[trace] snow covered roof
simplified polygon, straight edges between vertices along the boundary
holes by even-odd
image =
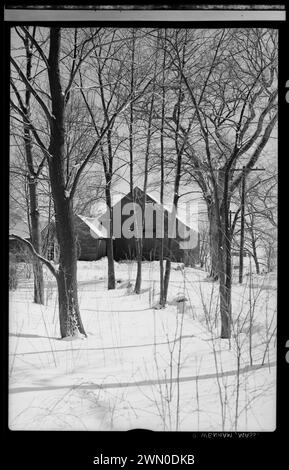
[[[78,216],[90,229],[91,236],[94,238],[107,238],[107,230],[102,225],[98,218],[94,217],[86,217],[78,214]]]
[[[12,224],[10,220],[9,231],[9,236],[14,235],[16,235],[23,238],[29,238],[30,236],[28,224],[23,220],[17,220],[17,222],[13,223]]]
[[[93,206],[93,211],[91,212],[92,216],[91,218],[96,218],[100,219],[107,211],[108,207],[105,201],[103,200],[98,200]],[[121,194],[120,193],[112,195],[112,206],[115,206],[124,196],[124,194]]]
[[[119,202],[125,195],[125,194],[118,193],[118,194],[113,195],[112,198],[112,204],[113,206]]]
[[[196,224],[194,224],[190,221],[187,221],[187,219],[185,211],[181,211],[179,207],[178,206],[176,218],[183,224],[189,228],[193,230],[198,231]],[[163,204],[163,208],[170,213],[172,212],[173,204],[169,205],[167,204]],[[154,196],[147,191],[146,194],[158,204],[160,205],[161,204],[159,200]]]
[[[107,231],[101,222],[104,218],[107,212],[107,206],[104,204],[98,207],[98,212],[97,216],[93,217],[86,217],[78,214],[79,217],[89,226],[92,236],[96,238],[107,238]],[[191,221],[187,221],[187,216],[186,211],[178,207],[177,214],[177,219],[188,228],[198,232],[198,217],[195,223]],[[119,194],[115,195],[112,199],[113,201],[112,205],[113,207],[120,202],[123,198],[129,194],[129,193],[123,195]],[[147,196],[157,204],[161,205],[160,201],[154,196],[148,192],[146,192]],[[163,208],[170,214],[172,213],[172,205],[163,204]],[[141,188],[136,187],[133,189],[142,192]]]

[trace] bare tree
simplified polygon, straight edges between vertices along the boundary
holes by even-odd
[[[29,212],[28,222],[31,242],[36,251],[41,254],[42,243],[41,238],[40,215],[39,211],[38,194],[38,180],[45,162],[44,155],[40,161],[37,157],[31,134],[30,121],[31,111],[31,103],[32,93],[30,87],[26,84],[24,88],[24,92],[19,92],[11,76],[11,85],[12,91],[18,104],[13,107],[20,110],[21,117],[23,124],[23,139],[26,175],[28,184],[28,194],[29,198],[27,207]],[[21,32],[18,28],[14,28],[17,34],[23,44],[25,52],[25,65],[24,63],[25,77],[30,84],[33,79],[33,55],[34,43],[29,37],[30,35],[29,28]],[[34,303],[44,304],[44,286],[42,264],[36,257],[33,260],[34,286]],[[34,27],[31,32],[33,40],[35,37],[36,28]]]
[[[88,163],[99,148],[117,116],[128,102],[116,109],[88,150],[71,170],[67,176],[65,147],[67,107],[71,94],[73,85],[78,88],[75,81],[77,74],[87,58],[96,47],[92,40],[98,33],[98,29],[83,33],[79,37],[77,29],[73,31],[72,47],[69,53],[62,54],[63,50],[61,44],[62,32],[61,28],[51,27],[48,31],[40,29],[38,37],[33,37],[25,27],[24,30],[34,45],[43,68],[40,81],[31,84],[23,72],[16,58],[11,57],[11,63],[18,74],[20,80],[31,92],[33,97],[44,114],[47,121],[49,132],[49,147],[46,147],[37,129],[37,125],[29,122],[32,135],[46,157],[48,168],[55,214],[56,232],[60,250],[59,265],[57,271],[51,263],[40,255],[29,242],[22,241],[40,261],[45,264],[57,280],[58,290],[60,329],[62,337],[73,336],[79,332],[85,334],[79,310],[77,286],[77,252],[74,223],[73,201],[81,177]],[[43,73],[47,73],[49,86],[43,77]],[[23,113],[18,108],[17,110],[23,118]],[[41,40],[42,34],[46,34],[45,38]],[[66,35],[72,34],[70,30]],[[70,36],[67,41],[69,46]]]
[[[201,268],[203,268],[207,269],[209,260],[209,249],[210,245],[209,236],[209,228],[207,223],[205,224],[199,225],[199,233],[200,237],[199,244],[199,261]]]
[[[147,113],[147,125],[145,126],[146,138],[145,150],[144,167],[143,190],[143,194],[139,202],[142,213],[142,221],[140,229],[141,237],[136,239],[137,263],[137,272],[134,290],[138,295],[140,293],[142,276],[142,265],[143,243],[143,231],[145,218],[146,204],[146,196],[148,184],[149,160],[151,152],[151,144],[153,133],[152,123],[153,119],[155,102],[155,95],[158,64],[158,41],[156,37],[152,50],[151,61],[153,58],[152,84],[151,91],[151,95],[149,100],[146,115]]]
[[[109,126],[105,138],[100,146],[100,153],[106,185],[105,190],[106,203],[108,212],[107,229],[108,229],[107,246],[108,270],[108,289],[115,289],[115,282],[113,246],[113,208],[111,192],[113,178],[122,167],[127,166],[127,162],[122,160],[118,153],[123,142],[128,136],[122,132],[122,122],[117,121],[116,117],[120,111],[129,108],[132,113],[133,103],[139,99],[145,92],[150,83],[146,76],[137,82],[132,81],[128,89],[126,86],[128,71],[126,65],[129,55],[126,46],[127,38],[120,35],[120,31],[116,29],[107,30],[105,36],[99,35],[94,39],[95,47],[91,60],[90,70],[97,71],[90,79],[96,88],[98,97],[95,102],[90,100],[89,94],[85,92],[85,86],[82,91],[82,95],[90,116],[94,131],[98,137],[105,127]],[[130,149],[130,164],[132,164],[132,149]]]
[[[262,258],[266,257],[265,265],[268,272],[272,270],[274,265],[273,260],[276,255],[277,210],[277,172],[273,165],[269,168],[267,168],[262,176],[256,177],[247,186],[246,195],[245,228],[246,226],[245,246],[247,251],[253,258],[257,274],[260,274],[260,266]],[[238,231],[236,235],[238,238]]]
[[[161,111],[160,134],[160,203],[163,208],[164,201],[164,169],[165,157],[164,146],[165,142],[164,135],[165,118],[166,108],[166,98],[165,79],[167,54],[166,53],[166,48],[163,48],[162,70],[161,81]],[[164,233],[163,231],[160,241],[160,252],[159,256],[160,270],[160,299],[159,303],[162,308],[165,304],[164,277],[164,267],[163,263],[164,259]],[[164,35],[163,40],[166,41],[166,28],[163,34]],[[160,31],[160,41],[162,38],[162,31]]]
[[[238,163],[245,167],[245,175],[249,174],[261,155],[263,150],[269,139],[277,121],[277,107],[276,48],[277,40],[276,31],[259,29],[241,30],[224,30],[211,31],[203,42],[208,52],[199,65],[199,82],[192,81],[192,68],[196,65],[189,60],[185,69],[178,57],[174,60],[181,73],[199,125],[199,142],[190,141],[187,146],[188,162],[193,178],[197,181],[203,192],[204,198],[207,203],[210,226],[211,252],[218,255],[215,261],[218,265],[213,270],[213,275],[220,278],[220,306],[222,322],[221,338],[230,338],[231,308],[231,236],[229,224],[229,212],[231,196],[241,183],[241,174],[235,171]]]

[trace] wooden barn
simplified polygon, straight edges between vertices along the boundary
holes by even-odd
[[[17,262],[26,262],[30,257],[29,253],[22,243],[17,240],[13,235],[16,235],[30,241],[30,236],[28,224],[20,218],[13,224],[10,220],[9,233],[9,254],[10,260]]]
[[[77,243],[78,255],[78,259],[84,261],[98,260],[106,255],[106,233],[102,227],[98,227],[95,218],[90,218],[79,215],[75,215],[74,218]],[[56,235],[55,222],[51,222],[42,230],[43,254],[49,259],[58,262],[59,256],[59,249]]]
[[[199,261],[199,234],[183,221],[180,216],[176,216],[176,233],[171,242],[170,251],[168,234],[172,215],[169,208],[163,206],[151,195],[147,193],[145,214],[151,213],[151,218],[145,218],[145,225],[143,229],[143,260],[158,260],[160,255],[161,238],[164,238],[163,250],[164,258],[170,257],[172,261],[181,262],[193,266]],[[140,204],[143,198],[143,191],[136,186],[132,195],[129,193],[122,197],[113,207],[113,241],[114,257],[115,261],[126,260],[132,260],[136,258],[136,239],[134,231],[134,221],[132,217],[134,212],[127,204],[134,203]],[[106,212],[99,217],[92,218],[79,215],[75,215],[75,228],[79,260],[86,261],[98,260],[106,255],[108,222],[108,213]],[[56,262],[59,260],[59,249],[56,235],[55,222],[51,222],[42,229],[42,252],[45,257]],[[184,249],[181,244],[185,239],[189,230],[194,239],[193,248]],[[164,218],[163,237],[159,234],[159,225],[160,215]],[[10,244],[15,244],[14,250],[21,252],[16,241],[11,239]]]
[[[176,235],[172,240],[170,250],[168,237],[169,229],[169,223],[172,218],[172,215],[169,209],[159,203],[152,195],[146,194],[146,213],[150,209],[151,218],[146,218],[143,230],[143,259],[148,260],[158,260],[160,255],[161,238],[159,235],[157,218],[159,221],[162,214],[164,218],[164,258],[170,257],[172,261],[183,262],[187,265],[193,266],[198,262],[199,252],[199,233],[193,229],[181,220],[180,217],[176,217]],[[123,227],[130,222],[131,213],[124,207],[129,203],[136,203],[140,204],[143,199],[143,191],[139,188],[135,186],[133,194],[129,193],[122,197],[113,207],[113,234],[116,235],[113,242],[114,248],[114,260],[136,259],[136,237],[128,238],[123,236]],[[182,248],[182,241],[186,239],[187,234],[190,229],[190,236],[193,237],[193,248],[187,249]],[[99,219],[101,225],[107,229],[108,227],[108,218],[106,212]],[[134,231],[133,223],[130,231]]]

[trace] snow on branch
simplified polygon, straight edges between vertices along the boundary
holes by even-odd
[[[44,102],[31,84],[29,80],[27,78],[23,73],[21,69],[15,60],[11,57],[10,59],[14,67],[18,73],[20,77],[23,82],[33,95],[40,105],[44,111],[47,117],[49,122],[51,122],[52,116],[49,110]]]
[[[57,280],[58,277],[58,273],[57,271],[51,263],[45,258],[38,254],[32,244],[27,240],[17,235],[13,234],[11,234],[12,237],[18,240],[23,244],[28,247],[28,248],[32,254],[44,264],[45,264],[50,271]]]

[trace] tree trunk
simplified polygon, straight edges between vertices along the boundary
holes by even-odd
[[[240,240],[239,261],[239,282],[241,285],[243,281],[244,261],[244,254],[245,232],[245,168],[243,165],[242,177],[242,181],[241,200],[241,221]]]
[[[111,203],[110,190],[109,191],[109,197],[108,194],[106,200],[109,208],[110,216],[109,224],[110,226],[109,235],[107,239],[107,248],[108,268],[108,290],[116,289],[115,288],[115,277],[114,260],[113,239],[112,228],[113,230],[113,220]]]
[[[30,221],[30,230],[31,242],[37,252],[37,253],[41,254],[42,250],[41,233],[40,229],[39,216],[37,196],[37,183],[35,179],[29,175],[28,179],[29,187],[29,199],[30,211],[29,215]],[[35,258],[33,260],[34,288],[34,302],[38,304],[44,304],[44,289],[43,270],[41,262]]]
[[[37,253],[42,254],[42,249],[41,234],[39,217],[37,187],[37,181],[34,169],[32,142],[29,125],[31,92],[26,85],[25,96],[25,113],[27,120],[24,124],[24,134],[25,156],[28,169],[28,182],[29,204],[29,212],[30,232],[31,242]],[[34,302],[38,304],[44,304],[44,291],[43,270],[41,262],[35,257],[33,259],[34,289]],[[31,80],[32,58],[32,47],[30,46],[28,37],[25,37],[24,42],[26,53],[26,76],[29,81]]]
[[[52,178],[52,190],[55,210],[56,232],[59,249],[58,291],[59,311],[59,316],[61,337],[72,336],[77,335],[77,330],[82,334],[86,335],[80,315],[78,300],[77,277],[77,248],[74,227],[74,221],[73,208],[71,200],[65,197],[63,188],[56,189],[54,178]],[[53,170],[51,170],[51,176],[53,176]],[[53,166],[52,162],[49,166]],[[62,197],[59,196],[62,192]]]
[[[134,161],[133,146],[134,140],[133,136],[134,128],[134,115],[133,100],[131,100],[130,105],[130,109],[129,132],[129,149],[130,163],[129,161],[130,169],[130,187],[131,197],[133,197],[133,191]],[[135,43],[135,30],[133,27],[131,31],[132,35],[132,49],[131,66],[131,70],[130,91],[131,95],[133,98],[134,90],[134,77]]]
[[[179,186],[181,177],[181,173],[182,153],[178,151],[177,160],[177,166],[174,187],[173,210],[171,214],[172,217],[171,222],[173,227],[176,220],[176,216],[179,197]],[[168,257],[166,260],[165,272],[164,281],[164,303],[167,303],[167,298],[169,282],[170,277],[171,265],[171,260],[172,238],[172,233],[170,233],[170,229],[168,228],[168,243],[167,247],[168,253]],[[167,226],[169,227],[169,221]]]
[[[257,252],[255,239],[254,232],[255,231],[251,230],[251,240],[253,255],[253,257],[256,269],[256,274],[260,274],[260,269]]]
[[[269,242],[269,245],[267,249],[267,272],[269,273],[273,270],[272,267],[272,262],[273,248],[271,244],[271,242]]]
[[[115,289],[115,278],[114,261],[113,238],[113,211],[111,197],[111,177],[112,169],[111,167],[108,173],[107,171],[105,175],[106,179],[106,187],[105,191],[106,199],[106,203],[108,207],[109,213],[109,222],[108,220],[109,227],[109,231],[107,241],[107,247],[108,269],[108,290]],[[110,167],[112,164],[112,159],[110,162]]]
[[[224,177],[224,182],[223,201],[222,206],[219,212],[219,278],[220,282],[219,286],[220,300],[221,330],[221,338],[228,339],[231,337],[231,286],[232,278],[231,273],[232,269],[231,264],[231,236],[229,224],[229,206],[230,204],[228,194],[229,173],[226,170]]]
[[[163,254],[164,250],[164,239],[163,236],[160,240],[160,252],[159,256],[160,276],[160,300],[159,302],[161,307],[164,307],[165,302],[164,291],[164,262],[163,264],[164,258]]]
[[[164,196],[164,134],[165,112],[165,80],[166,58],[166,49],[164,49],[162,67],[162,105],[161,116],[160,139],[160,202],[163,208]],[[162,224],[163,232],[160,241],[159,265],[160,269],[160,299],[159,303],[161,307],[165,307],[164,284],[164,223]],[[166,30],[165,28],[164,33],[165,41],[166,39]]]
[[[173,118],[176,125],[175,135],[174,137],[177,162],[176,163],[176,169],[174,182],[173,203],[172,218],[171,222],[173,227],[175,223],[176,219],[177,209],[179,198],[179,189],[181,177],[182,161],[182,157],[186,139],[182,143],[182,145],[179,145],[180,112],[182,102],[184,98],[184,94],[182,90],[182,85],[183,77],[180,73],[178,96],[178,100],[174,108],[173,114]],[[164,282],[164,303],[167,303],[167,298],[169,282],[171,267],[171,254],[172,238],[173,234],[170,232],[170,228],[168,228],[168,256],[166,262]],[[185,48],[185,44],[183,47],[182,68],[184,66]],[[168,227],[170,226],[169,220],[168,221]]]
[[[101,145],[102,159],[106,182],[106,187],[105,191],[106,199],[106,203],[109,209],[109,232],[107,242],[108,273],[108,290],[112,290],[115,289],[115,277],[114,264],[113,241],[113,213],[111,195],[111,186],[113,174],[113,163],[114,155],[112,149],[112,142],[111,138],[112,134],[112,130],[108,128],[107,135],[107,151],[108,161],[106,161],[106,157],[102,146]],[[105,98],[102,79],[100,71],[98,74],[101,87],[101,96],[103,109],[107,124],[109,121],[107,106],[105,102]]]
[[[168,256],[166,260],[165,270],[164,283],[164,305],[167,301],[167,297],[171,268],[171,254],[173,234],[170,228],[169,215],[168,213],[168,241],[167,250]],[[178,158],[174,189],[173,210],[171,214],[171,223],[173,228],[176,219],[177,207],[179,198],[178,191],[179,191],[181,163],[182,158],[181,157],[181,153],[179,153]]]
[[[109,237],[107,241],[107,248],[108,268],[108,290],[115,289],[115,279],[114,262],[113,245],[113,241],[112,237]]]
[[[148,157],[148,147],[147,149],[145,159],[145,167],[144,171],[145,173],[144,178],[143,195],[141,195],[139,199],[138,193],[134,192],[134,201],[140,205],[141,209],[141,227],[137,230],[140,231],[142,235],[141,237],[136,237],[135,240],[136,251],[137,265],[137,272],[134,290],[135,294],[139,294],[141,289],[142,275],[142,267],[143,245],[143,232],[145,220],[146,195],[147,185],[148,169],[147,171]]]
[[[220,286],[219,290],[220,296],[220,303],[221,325],[221,338],[226,339],[230,338],[231,332],[231,295],[230,291],[227,287],[226,282],[226,275],[223,271],[220,274]]]
[[[137,261],[137,274],[135,284],[134,292],[137,294],[139,294],[141,289],[142,275],[142,242],[143,242],[142,238],[137,238],[136,241]]]
[[[150,151],[151,135],[152,116],[154,104],[154,94],[152,94],[148,123],[148,130],[146,148],[145,156],[144,173],[143,193],[143,197],[141,197],[140,203],[142,211],[142,222],[141,231],[143,235],[143,231],[145,220],[146,202],[146,198],[148,175],[148,163]],[[134,291],[138,294],[140,293],[142,276],[142,265],[143,243],[143,237],[136,239],[137,263],[137,273]]]
[[[171,268],[171,262],[170,255],[169,253],[169,257],[166,259],[165,270],[164,281],[164,285],[163,290],[164,288],[163,299],[163,303],[166,304],[167,300],[168,289],[170,276]],[[170,253],[171,243],[170,238],[168,241],[168,252]]]
[[[228,187],[230,179],[229,172],[224,170],[218,172],[218,178],[214,198],[207,201],[207,205],[209,222],[209,234],[210,250],[211,266],[210,279],[219,281],[220,314],[221,320],[221,338],[229,339],[231,335],[231,284],[232,280],[231,253],[231,228],[229,222],[229,213],[230,199],[228,193]]]
[[[231,255],[228,256],[228,251],[231,250],[231,242],[229,238],[225,244],[227,252],[225,256],[226,259],[224,265],[226,270],[221,270],[219,275],[220,283],[219,289],[220,297],[220,303],[221,325],[221,338],[229,339],[231,335]]]
[[[260,274],[260,267],[257,255],[253,255],[253,257],[255,265],[256,270],[256,274]]]
[[[29,185],[30,211],[30,223],[31,241],[37,253],[42,254],[42,246],[40,226],[39,219],[39,213],[37,205],[37,199],[36,182]],[[44,304],[44,287],[43,272],[42,263],[38,259],[34,258],[33,261],[34,285],[34,302],[38,304]]]
[[[51,156],[48,161],[50,180],[55,212],[56,232],[59,248],[58,301],[59,299],[59,314],[61,337],[74,336],[78,332],[85,334],[80,315],[78,302],[77,281],[77,252],[76,239],[74,229],[74,218],[72,201],[66,191],[65,176],[65,155],[64,146],[65,136],[64,115],[65,111],[64,96],[61,89],[59,63],[61,32],[60,28],[51,27],[50,30],[50,47],[48,60],[49,66],[48,70],[52,109],[52,117],[50,123],[50,139],[49,152]]]
[[[129,164],[130,174],[130,191],[132,202],[135,202],[134,185],[133,181],[134,177],[134,157],[133,146],[134,140],[133,136],[134,124],[134,114],[133,101],[131,101],[130,106],[129,136],[129,148],[130,160]],[[142,239],[136,238],[135,241],[137,264],[137,272],[134,290],[136,294],[140,293],[142,277]],[[131,67],[130,88],[131,96],[133,96],[134,90],[134,71],[135,49],[135,31],[136,30],[132,29],[132,48]]]
[[[210,270],[209,277],[214,281],[218,280],[219,276],[219,232],[217,212],[216,204],[213,202],[208,206],[209,228],[209,237],[210,259]]]
[[[77,278],[77,253],[74,229],[72,206],[69,200],[62,204],[63,208],[61,218],[59,209],[57,218],[60,218],[60,222],[56,223],[56,229],[60,252],[58,278],[58,290],[59,314],[61,337],[74,336],[78,331],[86,336],[80,315],[78,299]]]

